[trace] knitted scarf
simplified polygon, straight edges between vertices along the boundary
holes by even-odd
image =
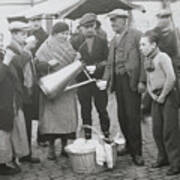
[[[154,66],[153,60],[158,53],[159,52],[159,48],[154,49],[146,58],[145,56],[144,66],[145,70],[149,72],[150,72],[154,71],[155,67]]]

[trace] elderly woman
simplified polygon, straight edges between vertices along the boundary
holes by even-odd
[[[39,119],[40,123],[40,133],[44,135],[48,138],[49,142],[49,148],[48,159],[52,160],[56,160],[55,149],[55,142],[56,138],[61,138],[62,146],[62,155],[66,155],[64,148],[66,145],[68,139],[75,139],[75,133],[77,126],[77,116],[76,93],[73,89],[73,91],[64,92],[56,96],[53,100],[49,100],[42,92],[40,98],[40,115]],[[76,56],[76,52],[71,45],[68,39],[69,29],[68,25],[63,22],[58,22],[53,26],[51,35],[49,37],[42,45],[36,54],[37,60],[37,70],[41,77],[48,74],[59,70],[70,64],[75,60]]]

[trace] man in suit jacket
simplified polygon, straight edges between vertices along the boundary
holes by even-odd
[[[86,66],[86,68],[92,78],[101,79],[104,72],[104,69],[106,62],[108,54],[108,48],[107,41],[97,36],[96,35],[96,15],[92,13],[89,13],[84,15],[81,19],[80,24],[82,32],[85,38],[84,42],[83,42],[79,48],[79,51]],[[100,122],[102,131],[107,138],[109,135],[109,127],[110,123],[108,113],[106,109],[108,101],[108,99],[106,91],[100,91],[94,82],[90,84],[82,87],[81,86],[78,90],[78,96],[81,106],[81,115],[83,120],[83,124],[93,125],[92,124],[92,119],[91,115],[92,107],[92,99],[94,99],[95,106],[99,114]],[[83,81],[87,80],[87,76],[83,73],[81,73],[77,79],[79,80],[77,81]],[[89,130],[85,130],[85,135],[87,139],[91,138],[91,131]]]
[[[145,80],[145,75],[144,70],[142,66],[141,57],[139,49],[139,41],[141,36],[141,32],[131,28],[127,27],[127,23],[128,13],[122,10],[115,10],[109,14],[110,22],[111,20],[112,27],[116,34],[110,45],[109,56],[108,61],[105,72],[103,78],[109,85],[111,91],[115,91],[118,108],[118,117],[121,129],[126,141],[126,147],[119,152],[119,155],[123,155],[129,153],[131,154],[133,160],[136,165],[143,165],[144,161],[142,157],[142,147],[141,128],[140,113],[141,97],[141,93],[145,88],[144,82]]]

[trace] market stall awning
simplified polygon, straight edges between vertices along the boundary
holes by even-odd
[[[137,9],[143,11],[141,12],[145,12],[145,11],[144,7],[139,5],[133,4],[125,0],[81,0],[78,7],[73,10],[68,14],[66,16],[67,18],[74,19],[80,18],[83,14],[90,12],[92,12],[99,15],[101,14],[105,14],[115,9],[123,9],[128,10]]]
[[[40,3],[47,1],[48,0],[0,0],[0,6],[33,6]]]
[[[54,15],[61,14],[62,10],[63,12],[63,14],[69,13],[69,11],[73,10],[78,4],[80,0],[48,0],[43,3],[36,5],[33,7],[27,9],[27,10],[14,14],[13,17],[25,17],[29,19],[30,18],[41,15]]]
[[[138,9],[142,11],[146,10],[142,7],[144,6],[137,5],[130,3],[125,0],[48,0],[43,3],[36,5],[33,7],[26,9],[26,11],[20,12],[16,14],[14,14],[8,19],[24,18],[28,19],[32,18],[36,16],[45,15],[52,15],[52,16],[64,18],[65,17],[73,20],[79,18],[84,14],[89,12],[93,12],[96,14],[105,14],[113,10],[118,8],[128,10],[134,9]]]

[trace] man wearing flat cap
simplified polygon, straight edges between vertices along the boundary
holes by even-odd
[[[101,79],[104,72],[104,68],[107,60],[108,53],[108,49],[107,40],[103,39],[96,35],[96,22],[97,18],[95,14],[91,13],[88,13],[83,16],[80,21],[80,27],[82,32],[85,39],[84,41],[79,48],[79,51],[82,57],[82,61],[85,63],[87,72],[91,78],[100,79]],[[109,130],[110,122],[108,113],[106,109],[108,101],[108,99],[106,91],[100,91],[94,82],[90,84],[82,87],[81,86],[78,90],[78,96],[81,106],[81,115],[83,120],[83,124],[92,125],[92,119],[91,115],[92,111],[92,100],[93,98],[94,102],[96,108],[99,115],[100,122],[101,126],[101,129],[105,137],[109,137]],[[87,80],[87,76],[83,73],[81,73],[78,77],[78,81],[85,81]],[[91,139],[91,131],[88,129],[85,130],[85,135],[87,139]]]
[[[31,58],[28,52],[25,51],[25,43],[28,33],[31,28],[32,27],[28,24],[20,21],[15,21],[9,24],[9,30],[11,33],[11,41],[9,45],[7,46],[6,50],[7,54],[12,54],[12,57],[8,58],[9,60],[8,64],[15,78],[14,85],[15,83],[15,112],[17,112],[17,116],[19,116],[19,114],[23,114],[24,117],[25,115],[25,128],[26,126],[25,133],[23,138],[27,139],[27,145],[29,149],[29,152],[22,154],[22,158],[20,159],[23,163],[23,161],[27,161],[33,163],[38,163],[40,159],[36,158],[33,158],[31,152],[31,126],[28,125],[32,123],[33,122],[27,120],[24,109],[24,105],[29,103],[29,101],[31,101],[27,88],[25,85],[25,67],[27,63],[31,61]],[[20,130],[23,132],[23,129]],[[23,146],[22,144],[22,148],[24,148]]]
[[[128,15],[127,11],[117,9],[111,12],[108,16],[110,19],[113,30],[116,34],[112,41],[110,45],[109,56],[104,75],[103,79],[106,83],[103,84],[99,83],[99,88],[104,89],[107,85],[111,91],[115,91],[116,98],[118,107],[118,116],[120,127],[125,138],[126,142],[125,148],[118,152],[119,156],[120,155],[130,154],[135,164],[140,166],[144,165],[144,161],[142,157],[142,145],[140,112],[141,98],[141,93],[146,89],[144,84],[145,80],[145,75],[141,60],[141,57],[139,49],[139,41],[142,33],[137,30],[131,28],[127,26]]]

